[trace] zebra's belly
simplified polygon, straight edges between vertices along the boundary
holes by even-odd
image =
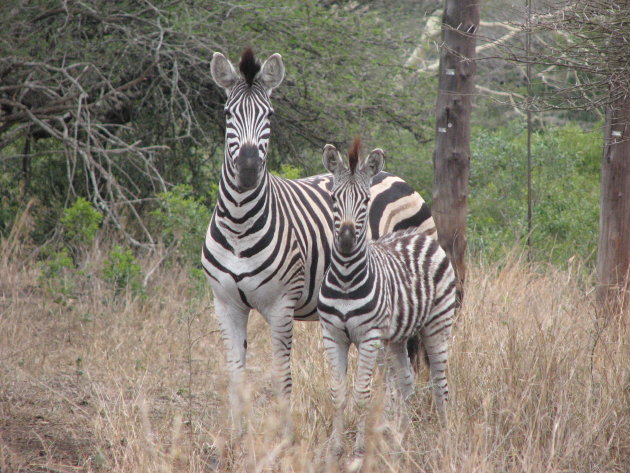
[[[335,338],[344,339],[356,345],[363,342],[368,338],[372,340],[375,336],[382,340],[385,339],[384,331],[379,322],[368,322],[368,320],[373,320],[373,316],[368,314],[354,315],[346,319],[330,314],[320,314],[322,318],[326,320],[329,326],[334,327],[336,334]]]
[[[333,308],[332,313],[324,312],[320,314],[321,318],[325,320],[328,325],[334,327],[342,338],[346,338],[353,343],[358,344],[362,342],[367,338],[373,338],[375,335],[382,339],[385,335],[387,327],[386,322],[387,315],[383,309],[376,301],[367,301],[360,299],[350,299],[342,297],[337,299],[329,299],[322,295],[320,295],[321,306],[324,311],[328,306]]]
[[[270,251],[264,251],[257,255],[244,258],[207,241],[206,257],[202,260],[215,296],[243,309],[254,308],[266,316],[276,316],[270,312],[276,312],[278,308],[293,304],[295,308],[294,317],[300,320],[316,320],[317,295],[321,279],[314,282],[312,293],[309,297],[310,279],[304,277],[305,270],[304,259],[297,250],[287,252],[281,258]]]
[[[383,329],[384,339],[393,342],[399,342],[407,339],[417,333],[419,329],[423,326],[426,315],[422,307],[419,307],[418,304],[401,297],[398,305],[389,316],[385,318],[385,322]]]

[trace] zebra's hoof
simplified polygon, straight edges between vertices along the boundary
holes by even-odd
[[[360,471],[363,465],[364,458],[364,452],[362,451],[359,452],[355,451],[352,458],[349,459],[346,466],[346,471],[349,473],[356,473]]]

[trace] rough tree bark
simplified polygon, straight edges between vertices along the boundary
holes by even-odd
[[[463,288],[466,270],[464,257],[467,244],[466,229],[468,186],[470,159],[470,119],[474,89],[476,34],[479,23],[479,0],[445,0],[444,4],[437,103],[436,110],[436,144],[434,156],[433,204],[432,209],[438,231],[439,241],[452,262],[457,277],[459,300],[463,299]]]
[[[607,110],[601,180],[601,189],[600,230],[597,261],[598,290],[597,295],[599,303],[606,313],[611,314],[620,311],[630,312],[630,91],[618,88],[613,80],[611,84],[611,91],[614,98]]]

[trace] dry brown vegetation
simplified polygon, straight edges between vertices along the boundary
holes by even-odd
[[[269,368],[270,348],[268,331],[260,316],[251,317],[248,366],[250,408],[248,432],[240,443],[231,439],[226,416],[227,380],[210,294],[196,298],[185,270],[166,266],[155,272],[143,298],[127,294],[117,295],[96,276],[77,289],[76,298],[57,302],[38,285],[38,267],[13,234],[0,245],[0,471],[114,472],[173,471],[323,472],[332,412],[328,389],[328,371],[322,351],[318,324],[297,324],[294,349],[293,442],[283,441]],[[401,433],[394,418],[375,408],[364,472],[627,472],[630,464],[630,335],[622,323],[597,324],[592,292],[580,284],[576,271],[526,266],[515,257],[494,266],[470,262],[465,305],[458,317],[452,347],[450,378],[452,397],[449,426],[440,429],[422,375],[410,407],[410,425]],[[97,245],[86,258],[86,273],[97,266],[103,256]],[[146,257],[144,268],[151,268],[158,257]]]

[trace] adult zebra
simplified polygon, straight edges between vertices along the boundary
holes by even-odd
[[[336,410],[331,441],[332,450],[336,457],[341,454],[344,410],[346,402],[347,357],[350,344],[356,344],[358,351],[358,361],[353,394],[354,404],[361,409],[354,453],[361,457],[364,447],[365,413],[370,396],[370,385],[380,343],[384,340],[397,382],[399,395],[406,399],[413,391],[413,374],[407,352],[407,340],[418,333],[427,354],[438,413],[445,423],[448,392],[446,368],[450,335],[456,304],[454,271],[445,253],[436,241],[423,234],[405,230],[390,233],[374,241],[367,240],[366,222],[369,208],[371,178],[382,170],[384,158],[382,149],[373,150],[363,162],[359,160],[360,139],[355,139],[346,166],[334,146],[326,145],[323,158],[326,169],[334,174],[333,200],[334,240],[331,263],[321,286],[318,303],[325,347],[332,370],[331,392]]]
[[[250,48],[241,55],[238,74],[229,61],[220,53],[215,53],[211,62],[211,73],[214,81],[228,93],[225,105],[226,127],[226,143],[217,203],[207,231],[201,259],[214,293],[215,309],[225,347],[230,380],[230,399],[231,411],[236,427],[240,430],[241,396],[247,345],[247,325],[250,309],[257,309],[271,326],[273,363],[279,393],[288,399],[292,386],[290,363],[293,320],[316,320],[317,295],[324,273],[329,264],[332,224],[330,194],[332,175],[324,175],[295,180],[282,179],[267,172],[267,152],[270,135],[270,118],[273,112],[269,94],[283,81],[284,67],[280,54],[273,54],[261,66]],[[373,237],[397,229],[414,227],[435,236],[435,226],[428,207],[420,196],[407,183],[390,174],[382,173],[374,178],[371,190],[373,204],[368,232]]]

